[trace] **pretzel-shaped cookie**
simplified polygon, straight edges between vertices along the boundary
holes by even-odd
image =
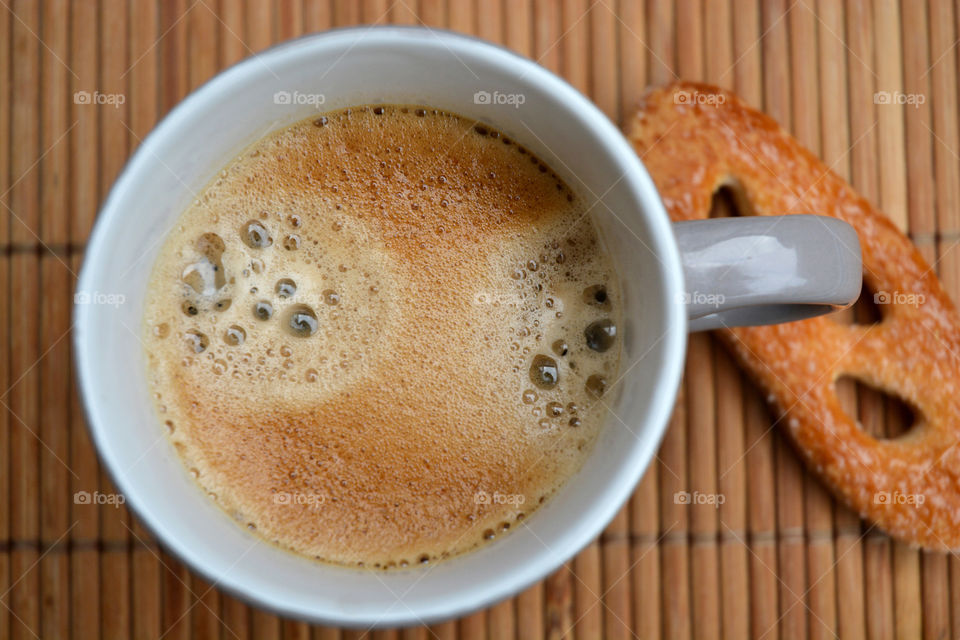
[[[862,249],[865,282],[871,291],[896,292],[891,304],[882,305],[882,320],[874,325],[843,325],[828,316],[773,326],[727,329],[719,332],[736,357],[786,418],[787,432],[809,467],[851,508],[903,541],[931,549],[960,549],[960,315],[921,255],[901,231],[769,117],[749,107],[730,92],[704,85],[681,83],[649,92],[627,127],[627,135],[655,181],[670,216],[674,221],[707,218],[715,191],[724,186],[731,187],[741,212],[762,215],[805,213],[835,216],[857,229]],[[916,409],[916,424],[900,437],[879,441],[864,431],[842,408],[835,389],[835,381],[845,374],[900,398]]]

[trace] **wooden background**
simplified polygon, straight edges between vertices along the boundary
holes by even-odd
[[[0,638],[493,638],[888,638],[960,638],[960,561],[945,554],[925,553],[894,543],[838,505],[802,470],[755,390],[708,335],[693,336],[683,393],[661,452],[629,504],[598,541],[555,575],[512,600],[464,619],[426,628],[365,633],[315,628],[253,610],[201,580],[163,552],[123,508],[75,504],[74,492],[111,491],[88,440],[72,376],[69,332],[72,288],[98,206],[130,152],[173,105],[220,69],[283,39],[326,28],[364,23],[424,23],[470,33],[505,44],[564,76],[620,123],[646,86],[680,77],[724,84],[774,116],[911,234],[956,299],[960,294],[960,172],[957,81],[959,8],[949,1],[703,0],[633,2],[626,0],[503,1],[377,0],[366,2],[241,2],[237,0],[172,0],[160,2],[0,1],[0,325],[0,496]],[[893,434],[904,425],[897,408],[873,392],[849,386],[843,395],[871,432]],[[724,495],[721,508],[677,504],[674,495],[681,490]],[[919,107],[874,104],[877,90],[923,96]],[[123,95],[121,106],[77,104],[77,91]],[[859,320],[869,322],[871,311],[864,304]]]

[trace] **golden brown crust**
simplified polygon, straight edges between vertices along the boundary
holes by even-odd
[[[654,180],[673,220],[707,218],[715,191],[729,185],[740,202],[757,215],[814,214],[835,216],[855,226],[862,246],[865,283],[872,292],[886,293],[891,303],[881,305],[882,321],[873,325],[842,325],[829,316],[774,326],[731,329],[719,333],[785,418],[786,431],[808,464],[849,506],[899,539],[931,549],[960,549],[960,374],[960,316],[931,268],[904,234],[769,117],[750,108],[731,93],[711,86],[683,83],[651,91],[626,127],[628,136]],[[906,435],[879,441],[865,432],[841,407],[834,385],[839,376],[850,376],[903,399],[915,408],[918,422]]]

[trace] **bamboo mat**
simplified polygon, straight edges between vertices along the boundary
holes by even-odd
[[[685,384],[662,449],[630,502],[598,540],[554,575],[516,598],[469,617],[428,628],[363,633],[313,627],[264,614],[222,593],[167,556],[124,508],[75,504],[75,492],[112,492],[87,437],[72,375],[69,332],[72,289],[97,208],[131,151],[170,108],[220,69],[281,40],[331,27],[367,23],[425,24],[475,34],[517,50],[565,77],[618,123],[628,116],[645,86],[679,77],[724,85],[774,116],[913,237],[957,300],[960,294],[960,180],[957,77],[960,8],[949,1],[717,0],[574,0],[552,1],[376,0],[365,2],[241,2],[237,0],[167,0],[160,2],[0,1],[0,247],[0,391],[0,495],[8,496],[0,508],[0,638],[469,638],[935,638],[960,637],[960,561],[943,554],[920,552],[892,542],[835,502],[801,467],[757,393],[711,336],[691,336]],[[843,389],[844,399],[872,433],[889,435],[905,428],[900,410],[888,398],[851,384]],[[674,495],[682,491],[723,495],[722,506],[677,504]],[[919,106],[874,104],[879,91],[924,96]],[[77,103],[75,93],[124,96],[120,106]],[[869,323],[874,313],[866,303],[848,314]]]

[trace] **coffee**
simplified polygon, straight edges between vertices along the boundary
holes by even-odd
[[[616,380],[620,349],[619,286],[611,263],[584,204],[544,162],[489,126],[428,107],[375,105],[324,114],[270,134],[228,164],[180,217],[161,248],[148,289],[144,329],[150,381],[160,415],[181,458],[199,485],[229,514],[270,541],[302,554],[335,563],[387,568],[432,561],[462,552],[515,528],[582,466],[607,412],[601,397]]]

